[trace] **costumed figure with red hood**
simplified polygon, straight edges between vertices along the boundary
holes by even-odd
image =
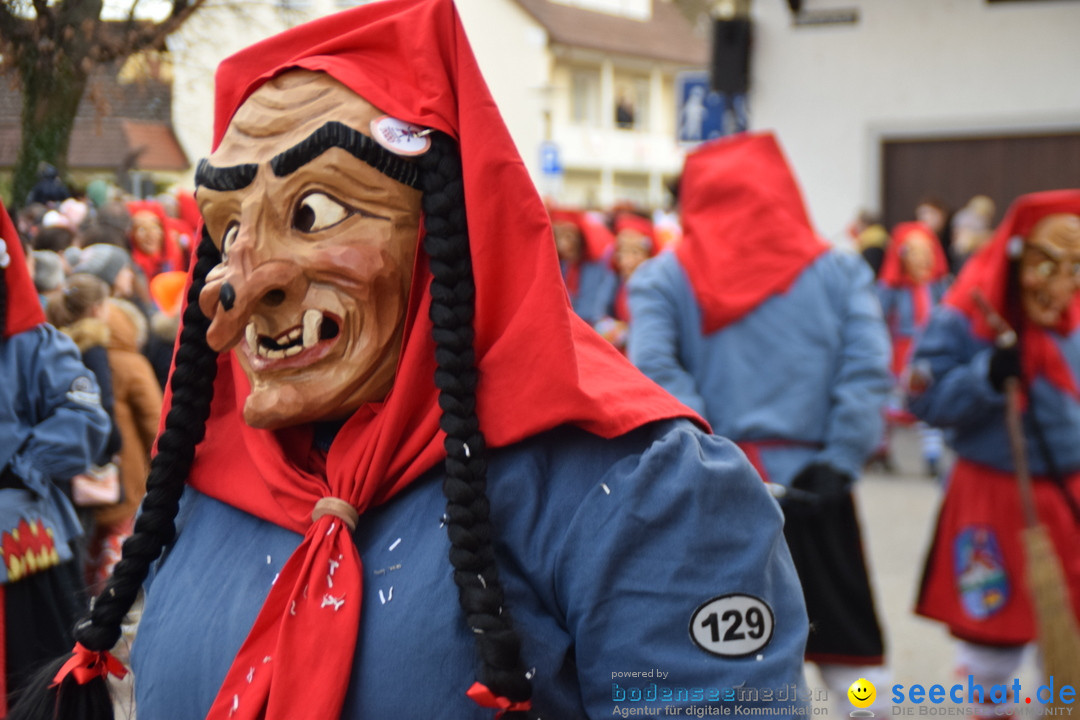
[[[646,262],[630,280],[630,361],[713,424],[714,431],[738,443],[782,502],[786,515],[785,533],[803,584],[811,627],[806,658],[817,663],[825,682],[847,714],[846,689],[861,677],[880,687],[888,682],[882,636],[868,579],[851,487],[881,433],[883,406],[889,391],[888,340],[869,267],[857,254],[834,251],[813,231],[798,187],[774,135],[755,132],[707,143],[687,156],[679,188],[684,237],[677,249]]]
[[[1080,615],[1080,370],[1080,190],[1059,190],[1018,197],[988,243],[967,261],[914,349],[915,368],[922,371],[922,392],[911,397],[909,405],[918,418],[950,430],[949,441],[957,455],[926,564],[917,609],[920,614],[942,621],[959,641],[957,673],[987,687],[1014,679],[1026,645],[1036,638],[1033,602],[1026,585],[1019,493],[1006,425],[1004,388],[1007,378],[1019,378],[1023,405],[1022,421],[1039,522],[1046,527],[1062,562],[1073,613]],[[978,711],[985,717],[999,716],[1009,709],[988,704]]]
[[[74,476],[86,470],[104,448],[110,429],[110,419],[101,405],[98,382],[81,361],[78,348],[70,338],[47,324],[13,223],[0,204],[0,482],[0,684],[0,716],[6,716],[8,699],[19,693],[35,668],[71,647],[73,623],[85,609],[78,600],[83,583],[79,563],[71,543],[83,534],[78,518],[63,487]]]
[[[642,263],[657,254],[658,246],[653,225],[650,219],[629,211],[620,211],[615,214],[613,221],[615,240],[610,257],[610,266],[614,270],[616,280],[605,300],[604,314],[594,325],[595,329],[616,348],[625,352],[630,315],[627,282]]]
[[[889,435],[893,425],[914,423],[915,419],[905,407],[906,388],[913,378],[918,383],[919,373],[912,374],[909,367],[913,345],[929,320],[932,309],[939,303],[948,285],[948,263],[940,243],[929,226],[919,222],[909,222],[896,225],[886,251],[878,282],[878,294],[892,344],[892,372],[896,382],[886,410],[886,425],[881,446],[878,450],[888,468],[892,465],[889,455]],[[932,478],[938,475],[943,445],[942,431],[920,422],[918,426],[926,474]]]
[[[605,315],[607,303],[614,294],[618,280],[607,258],[615,238],[602,220],[592,217],[588,212],[566,209],[550,209],[550,216],[562,275],[574,312],[587,323],[594,324]]]
[[[163,425],[140,516],[111,579],[76,635],[79,644],[53,688],[25,704],[66,719],[85,717],[72,708],[100,690],[122,619],[150,573],[132,664],[140,718],[322,720],[337,718],[607,718],[649,696],[658,708],[717,705],[740,688],[754,688],[746,705],[777,704],[805,713],[801,660],[808,625],[796,574],[782,535],[782,516],[753,469],[733,443],[705,432],[705,422],[633,368],[571,311],[562,282],[547,213],[486,88],[451,0],[383,0],[297,27],[230,57],[218,70],[214,150],[197,170],[197,195],[206,224],[191,275]]]
[[[162,272],[182,270],[186,269],[183,250],[177,239],[177,235],[164,208],[158,201],[133,201],[126,204],[131,217],[130,241],[132,261],[142,270],[147,282]]]

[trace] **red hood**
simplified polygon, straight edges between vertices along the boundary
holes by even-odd
[[[703,332],[712,333],[740,319],[770,297],[785,292],[808,265],[829,248],[813,231],[799,189],[776,138],[770,133],[746,133],[704,144],[687,157],[680,185],[681,213],[684,237],[675,251],[687,275],[703,314]]]

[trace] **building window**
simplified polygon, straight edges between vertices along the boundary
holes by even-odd
[[[578,70],[573,73],[572,80],[572,88],[571,109],[572,121],[577,124],[591,126],[599,126],[600,87],[598,71]]]
[[[648,78],[627,78],[616,78],[615,88],[614,124],[616,128],[644,132],[649,131],[649,116],[650,86]]]

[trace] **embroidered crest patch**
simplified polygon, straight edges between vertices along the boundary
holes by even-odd
[[[431,141],[428,135],[431,131],[416,125],[385,115],[371,120],[370,127],[373,139],[392,153],[405,156],[415,156],[423,154],[430,148]]]
[[[964,611],[973,619],[982,620],[992,616],[1003,608],[1010,596],[1010,589],[1004,561],[995,532],[987,526],[976,525],[965,529],[957,535],[954,541],[954,565],[957,586]]]

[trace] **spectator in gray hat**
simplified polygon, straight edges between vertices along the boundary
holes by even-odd
[[[84,272],[97,276],[109,286],[113,296],[127,298],[134,294],[135,274],[129,253],[122,248],[108,244],[94,244],[83,249],[73,268],[74,273]]]
[[[39,295],[45,295],[59,288],[64,280],[64,264],[60,255],[56,252],[45,250],[33,250],[33,281]]]
[[[132,303],[149,319],[153,314],[154,306],[149,293],[146,279],[133,263],[130,253],[125,249],[112,244],[98,243],[86,247],[80,252],[77,259],[68,259],[72,266],[72,273],[83,272],[95,275],[109,285],[112,297],[126,300]]]

